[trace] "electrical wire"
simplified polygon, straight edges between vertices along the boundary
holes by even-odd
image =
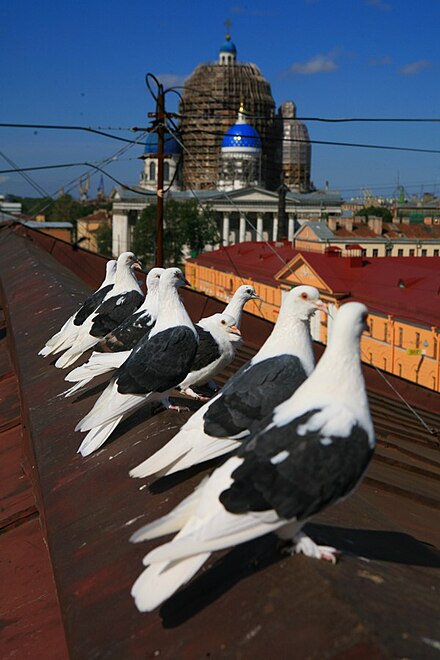
[[[88,132],[126,143],[137,144],[137,141],[112,135],[111,134],[94,128],[72,125],[55,125],[33,124],[0,123],[0,128],[16,128],[25,129],[48,130],[60,130],[83,131]]]

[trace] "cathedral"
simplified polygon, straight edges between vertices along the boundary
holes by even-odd
[[[254,63],[242,63],[237,60],[237,49],[228,32],[225,41],[219,50],[217,61],[199,65],[185,82],[182,98],[179,109],[178,141],[168,134],[165,141],[165,184],[176,190],[212,191],[216,190],[229,191],[255,186],[275,191],[284,184],[290,192],[308,193],[314,189],[311,179],[311,148],[307,127],[296,118],[296,107],[293,101],[284,102],[277,112],[270,85]],[[153,134],[147,138],[144,155],[144,168],[140,182],[141,187],[151,190],[156,188],[157,158],[157,137]]]
[[[295,231],[306,221],[341,215],[342,198],[337,191],[316,190],[311,180],[311,146],[307,128],[296,116],[296,104],[292,101],[285,101],[277,111],[269,83],[255,64],[238,62],[236,45],[227,34],[218,54],[217,61],[199,65],[185,82],[176,125],[170,122],[165,136],[164,185],[165,196],[180,201],[196,198],[201,205],[208,204],[216,214],[222,246],[245,241],[293,239]],[[116,189],[113,196],[113,255],[132,248],[134,227],[144,208],[156,202],[158,163],[158,136],[151,132],[146,140],[143,157],[144,165],[138,188]]]

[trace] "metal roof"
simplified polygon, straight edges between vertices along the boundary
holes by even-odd
[[[57,396],[64,386],[63,375],[36,352],[90,291],[72,272],[70,266],[90,282],[93,268],[96,282],[102,277],[103,261],[71,246],[24,227],[5,229],[0,233],[0,279],[23,408],[25,439],[31,453],[31,477],[38,496],[64,624],[69,654],[71,659],[98,658],[259,658],[270,657],[347,658],[434,657],[438,613],[439,567],[438,540],[438,440],[426,432],[371,368],[365,370],[379,444],[372,466],[356,493],[340,505],[318,516],[310,527],[320,541],[339,546],[345,553],[336,566],[302,557],[283,558],[272,535],[213,556],[204,570],[157,611],[141,615],[135,608],[128,591],[142,568],[142,558],[154,543],[132,545],[127,541],[136,527],[168,511],[198,484],[206,469],[154,483],[129,479],[128,470],[166,442],[189,416],[168,411],[150,417],[146,409],[128,420],[100,452],[84,459],[75,452],[80,441],[72,429],[100,392],[99,384],[69,404]],[[234,364],[236,369],[266,337],[272,325],[245,313],[241,330],[248,343]],[[438,396],[407,383],[405,395],[431,424],[439,427]],[[186,305],[195,319],[223,308],[220,303],[188,290],[184,292]],[[23,657],[23,640],[16,640],[16,657]],[[28,561],[36,550],[28,545]]]

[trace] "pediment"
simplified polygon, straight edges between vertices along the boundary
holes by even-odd
[[[286,284],[295,285],[305,285],[314,286],[322,292],[334,293],[332,289],[329,285],[312,267],[303,254],[298,254],[285,266],[275,275],[275,279],[279,280]]]
[[[278,202],[278,195],[271,191],[267,191],[263,189],[257,188],[248,188],[229,192],[227,193],[228,198],[233,199],[236,204],[242,202],[247,203]]]

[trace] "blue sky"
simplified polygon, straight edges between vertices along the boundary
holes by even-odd
[[[77,125],[118,129],[148,124],[147,113],[155,109],[143,79],[149,70],[166,84],[181,84],[199,63],[216,60],[225,35],[225,19],[230,18],[232,39],[237,47],[239,61],[256,63],[269,83],[277,106],[289,98],[296,102],[299,117],[440,117],[440,49],[439,44],[440,4],[439,0],[299,0],[270,2],[176,1],[159,3],[145,0],[31,1],[3,3],[0,27],[1,122]],[[340,190],[347,198],[364,187],[378,193],[392,193],[398,178],[410,193],[433,191],[440,194],[440,154],[423,154],[314,145],[312,153],[312,179],[319,188],[328,181],[331,188]],[[114,155],[124,144],[109,139],[79,132],[0,128],[0,151],[22,167],[88,161],[99,162]],[[324,124],[307,121],[311,139],[413,147],[440,150],[440,124]],[[142,148],[136,146],[105,167],[111,175],[131,185],[138,183]],[[50,194],[78,179],[86,168],[77,168],[29,173]],[[18,174],[0,175],[0,193],[37,194]],[[91,192],[94,196],[99,178],[98,174],[91,179]],[[135,134],[114,130],[115,135],[133,138]],[[114,184],[106,178],[105,187],[108,192]],[[9,165],[0,156],[0,170]]]

